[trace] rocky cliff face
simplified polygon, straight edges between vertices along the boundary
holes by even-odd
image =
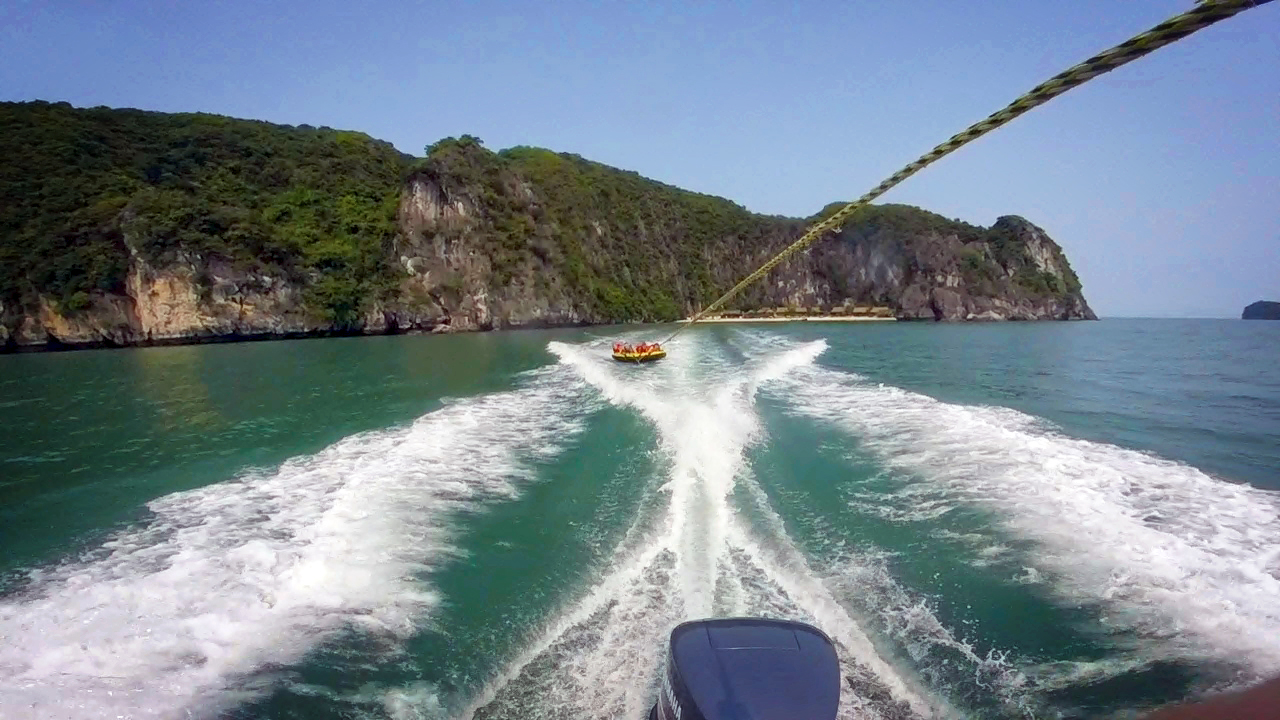
[[[689,193],[577,158],[521,148],[496,156],[473,143],[449,146],[409,174],[400,192],[395,239],[382,258],[387,283],[364,296],[350,320],[338,326],[309,300],[310,271],[279,272],[178,245],[161,260],[141,250],[145,243],[129,235],[127,222],[117,222],[128,257],[123,282],[113,291],[92,291],[71,307],[37,291],[0,305],[0,342],[6,349],[111,346],[357,332],[458,331],[668,319],[691,313],[801,234],[809,221],[755,215],[725,200]],[[1094,319],[1061,248],[1039,227],[1017,216],[1002,217],[991,228],[981,228],[906,206],[875,206],[854,217],[839,234],[820,241],[808,254],[792,259],[736,301],[733,307],[830,306],[848,302],[889,306],[907,321]]]
[[[86,308],[66,311],[47,298],[39,298],[34,304],[8,309],[0,318],[5,334],[0,336],[12,348],[120,347],[138,345],[299,336],[324,333],[330,328],[309,314],[300,301],[300,290],[281,279],[242,272],[217,259],[185,258],[161,268],[154,268],[136,254],[131,261],[124,293],[93,293]]]
[[[494,283],[496,270],[493,255],[484,249],[485,237],[493,230],[482,200],[430,173],[417,173],[407,181],[401,198],[398,216],[401,231],[394,248],[395,260],[406,274],[397,297],[387,304],[386,313],[395,328],[422,330],[484,330],[496,328],[545,327],[581,324],[600,320],[581,311],[567,296],[560,273],[535,252],[530,252],[504,282]],[[528,185],[513,176],[509,193],[525,207],[535,207],[534,195]]]
[[[1019,216],[1004,216],[984,234],[928,230],[909,236],[865,225],[850,224],[834,240],[816,248],[808,262],[810,275],[823,280],[814,289],[812,304],[833,304],[844,298],[887,305],[896,309],[900,320],[1046,320],[1097,319],[1080,292],[1079,284],[1059,246],[1040,228]]]
[[[463,329],[553,325],[661,318],[668,297],[677,315],[693,313],[802,233],[809,221],[755,215],[722,200],[671,189],[579,159],[520,148],[510,154],[435,165],[413,175],[406,184],[399,211],[398,260],[409,276],[391,310],[401,327],[447,326]],[[1002,217],[991,228],[981,228],[906,206],[876,206],[858,215],[837,235],[821,241],[808,254],[791,260],[744,294],[735,307],[832,306],[848,302],[892,306],[900,319],[961,320],[1095,319],[1062,249],[1040,228],[1019,216]],[[665,296],[619,309],[616,297],[633,298],[659,292]],[[523,228],[512,252],[509,232],[502,243],[494,240],[512,227]]]

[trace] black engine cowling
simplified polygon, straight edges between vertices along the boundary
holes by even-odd
[[[830,639],[818,629],[800,622],[752,618],[698,620],[684,623],[673,629],[659,698],[650,714],[650,720],[833,720],[838,709],[840,675],[836,654]]]

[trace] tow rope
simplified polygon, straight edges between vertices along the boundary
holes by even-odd
[[[1130,39],[1064,71],[1035,87],[1002,109],[962,131],[903,168],[857,199],[845,205],[830,216],[809,228],[802,236],[740,281],[712,303],[687,320],[663,342],[669,342],[686,329],[722,307],[745,288],[766,275],[785,259],[807,248],[829,231],[837,231],[852,214],[924,168],[976,139],[1006,124],[1032,109],[1094,78],[1245,10],[1271,2],[1271,0],[1201,0],[1194,8],[1171,18]]]

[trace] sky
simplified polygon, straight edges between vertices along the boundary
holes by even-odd
[[[854,198],[924,152],[1064,68],[1192,6],[1191,0],[1008,0],[857,2],[730,2],[574,0],[505,2],[270,1],[0,0],[0,100],[43,100],[167,111],[200,111],[279,122],[360,130],[413,154],[442,137],[475,134],[491,149],[527,144],[573,153],[692,190],[720,195],[761,213],[808,216],[829,202]],[[1243,13],[1078,88],[937,163],[883,197],[986,226],[1004,214],[1019,214],[1041,226],[1064,247],[1096,312],[1104,316],[1236,317],[1254,299],[1280,299],[1280,1]]]

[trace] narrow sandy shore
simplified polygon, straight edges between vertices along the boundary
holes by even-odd
[[[699,320],[699,323],[776,323],[801,322],[896,322],[896,317],[846,316],[806,316],[804,317],[783,317],[749,318],[710,317]]]

